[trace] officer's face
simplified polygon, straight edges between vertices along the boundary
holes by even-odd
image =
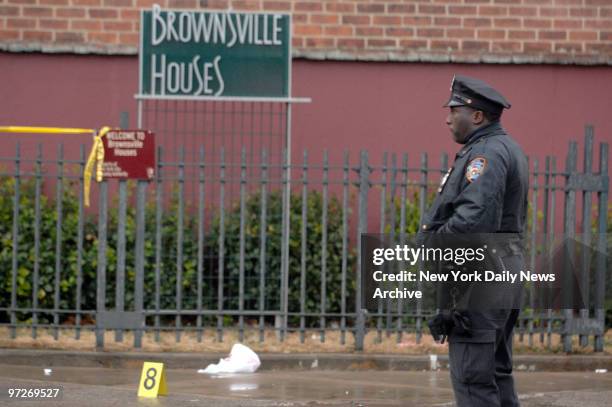
[[[450,107],[449,115],[447,117],[446,122],[453,136],[454,141],[460,144],[465,144],[467,140],[467,136],[474,130],[474,109],[464,106],[458,106],[454,107]]]

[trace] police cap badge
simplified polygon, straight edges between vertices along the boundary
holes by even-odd
[[[471,107],[477,110],[482,110],[494,113],[501,113],[504,108],[511,108],[510,104],[500,92],[481,80],[461,75],[454,75],[451,85],[451,95],[444,107],[467,106]]]

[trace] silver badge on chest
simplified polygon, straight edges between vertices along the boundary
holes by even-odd
[[[453,167],[450,167],[447,172],[442,176],[438,190],[438,192],[439,194],[442,190],[450,175],[452,171]]]

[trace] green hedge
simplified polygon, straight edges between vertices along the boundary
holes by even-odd
[[[34,179],[21,179],[20,200],[17,292],[18,306],[27,308],[32,306],[32,285],[35,257],[34,241],[35,199]],[[66,182],[64,186],[61,254],[60,309],[76,309],[78,200],[76,185]],[[40,213],[39,288],[38,292],[39,308],[52,309],[56,262],[55,252],[57,215],[55,202],[41,193]],[[307,239],[306,246],[306,312],[320,311],[322,211],[323,203],[320,192],[310,191],[308,197]],[[280,192],[271,192],[267,198],[267,238],[265,292],[265,309],[280,309],[281,218],[282,196]],[[249,194],[245,202],[245,309],[259,309],[260,195]],[[160,303],[162,309],[176,307],[177,199],[175,191],[162,212],[162,233]],[[11,298],[13,201],[15,182],[13,177],[2,177],[0,183],[0,307],[9,307]],[[332,197],[328,202],[327,270],[327,312],[339,312],[341,296],[342,212],[340,201]],[[227,209],[225,217],[224,309],[238,309],[240,207],[236,205]],[[196,308],[197,292],[197,252],[198,248],[197,221],[194,211],[186,210],[183,236],[182,309]],[[97,228],[97,214],[89,214],[85,217],[82,256],[82,309],[96,309],[96,272],[98,259]],[[219,217],[217,212],[205,229],[203,282],[203,307],[210,309],[217,309],[218,264],[220,227]],[[290,311],[299,311],[302,204],[302,197],[294,194],[291,199],[290,274]],[[155,308],[155,249],[156,221],[154,200],[150,199],[146,207],[145,266],[145,308]],[[107,272],[107,308],[112,309],[114,305],[117,252],[117,206],[115,201],[108,215]],[[128,205],[126,233],[126,272],[125,305],[127,310],[133,307],[135,234],[135,205]],[[354,302],[354,281],[355,249],[349,246],[347,256],[347,306],[349,310]],[[9,316],[5,313],[0,315],[0,319],[5,320]],[[27,320],[31,315],[23,314],[20,319]]]
[[[35,181],[31,178],[23,178],[20,185],[17,293],[18,307],[28,308],[32,306],[32,283],[34,268]],[[76,309],[77,239],[78,213],[77,185],[65,181],[62,205],[62,242],[60,292],[60,309]],[[320,192],[310,190],[308,197],[305,312],[321,312],[321,252],[323,199]],[[56,202],[41,193],[40,212],[39,285],[38,298],[40,308],[52,309],[56,266]],[[278,190],[267,196],[265,310],[280,309],[281,218],[282,195]],[[160,303],[162,309],[176,309],[177,255],[177,198],[175,190],[162,212],[162,233]],[[245,201],[245,309],[259,309],[260,193],[251,193]],[[341,308],[342,208],[339,199],[332,197],[328,200],[326,312],[339,312]],[[10,307],[13,246],[12,242],[14,178],[3,176],[0,180],[0,307]],[[238,309],[240,208],[237,202],[225,212],[224,309]],[[195,210],[185,210],[182,276],[182,309],[195,309],[197,297],[197,263],[198,241]],[[84,236],[82,254],[82,309],[94,310],[96,306],[97,232],[97,214],[88,214],[84,220]],[[217,297],[220,224],[218,211],[205,228],[203,283],[203,308],[217,309]],[[302,203],[301,194],[291,195],[291,212],[289,298],[289,311],[300,311],[300,290]],[[148,199],[145,217],[145,308],[152,309],[155,305],[155,249],[156,221],[154,199]],[[114,305],[117,252],[117,205],[114,201],[109,212],[107,260],[107,308],[112,309]],[[126,236],[126,309],[132,308],[134,287],[135,205],[128,205]],[[349,240],[347,259],[347,310],[352,311],[354,307],[356,258],[353,238]],[[419,224],[418,193],[413,192],[407,200],[406,207],[407,233],[416,233]],[[396,227],[394,232],[399,233],[400,204],[397,198],[393,205],[387,204],[387,220],[391,210],[395,210]],[[610,299],[606,295],[607,327],[611,324]],[[608,237],[612,236],[612,211],[608,211]],[[54,196],[55,190],[42,185],[40,189]],[[0,322],[7,321],[8,313],[0,313]],[[355,225],[355,218],[348,212],[349,223]],[[612,256],[608,256],[608,270],[612,269]],[[612,279],[608,279],[606,286],[609,293]],[[23,320],[30,318],[29,314],[18,315]],[[314,325],[318,319],[308,318]],[[350,237],[355,231],[349,228]],[[128,190],[134,189],[130,183]]]
[[[320,312],[322,256],[322,241],[323,227],[322,223],[323,203],[322,195],[316,191],[309,191],[307,199],[307,228],[305,275],[306,286],[305,295],[305,312]],[[282,193],[274,192],[267,196],[267,211],[269,215],[266,226],[266,286],[265,295],[268,309],[280,309],[280,278],[282,242]],[[342,210],[340,202],[335,198],[329,198],[327,218],[326,273],[327,312],[339,312],[341,300],[342,244]],[[245,240],[245,260],[246,278],[255,280],[245,292],[246,299],[256,308],[259,296],[260,210],[260,194],[252,194],[245,202],[246,227]],[[289,311],[300,311],[301,241],[302,220],[302,197],[294,194],[291,198],[291,227],[289,245]],[[240,229],[240,207],[233,207],[226,219],[225,239],[226,255],[226,294],[234,298],[229,304],[233,307],[237,307],[240,249],[239,233]],[[349,309],[354,302],[354,282],[355,249],[350,245],[347,249],[347,302]],[[217,217],[209,237],[209,244],[216,247],[219,236],[219,221]]]
[[[32,302],[33,278],[35,263],[34,227],[35,223],[35,181],[31,179],[21,179],[20,186],[18,249],[17,298],[19,307],[31,307]],[[60,307],[74,309],[75,305],[77,257],[76,245],[78,217],[78,201],[70,191],[74,189],[67,182],[63,188],[68,192],[63,195],[62,252],[60,259],[60,266],[62,273],[60,284],[61,300]],[[53,308],[53,296],[55,280],[56,256],[56,229],[57,217],[56,204],[41,193],[40,208],[39,288],[37,294],[40,308]],[[13,236],[13,203],[15,187],[15,180],[11,177],[0,178],[0,303],[2,307],[10,306],[12,278]],[[96,233],[93,223],[88,219],[84,227],[85,236],[83,254],[84,258],[83,271],[85,277],[83,285],[83,304],[95,304],[95,269],[95,265],[91,261],[96,259],[97,246],[94,237]]]

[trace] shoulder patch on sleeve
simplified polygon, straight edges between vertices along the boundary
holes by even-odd
[[[486,158],[479,156],[480,157],[473,158],[468,164],[466,171],[465,176],[468,182],[472,182],[476,180],[484,171],[487,165],[487,161]]]

